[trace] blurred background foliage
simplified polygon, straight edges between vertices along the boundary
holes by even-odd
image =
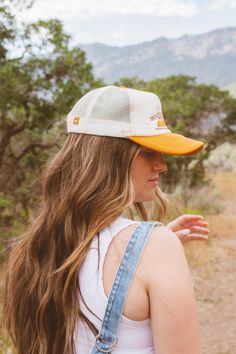
[[[65,115],[79,98],[91,89],[105,85],[101,79],[95,79],[92,72],[92,65],[88,63],[84,52],[76,46],[72,46],[70,37],[64,30],[61,22],[55,19],[28,24],[20,22],[17,15],[22,9],[32,6],[32,1],[22,0],[16,1],[0,0],[0,172],[0,228],[2,241],[20,234],[25,228],[32,211],[36,209],[40,195],[39,176],[44,163],[59,147],[65,136]],[[165,192],[177,195],[171,215],[181,212],[198,212],[220,208],[216,191],[212,190],[206,171],[219,169],[236,170],[236,141],[235,137],[236,125],[236,101],[227,91],[223,91],[214,85],[198,84],[194,77],[181,75],[145,82],[136,78],[123,78],[114,84],[158,93],[162,103],[164,115],[173,132],[185,134],[189,137],[203,140],[206,145],[205,151],[195,157],[174,157],[166,156],[168,170],[163,179],[163,188]]]

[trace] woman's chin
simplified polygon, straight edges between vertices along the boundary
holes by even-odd
[[[152,201],[156,199],[156,195],[154,191],[153,193],[150,194],[145,196],[140,197],[135,199],[135,202],[138,203],[148,202]]]

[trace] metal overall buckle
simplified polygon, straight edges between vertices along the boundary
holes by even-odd
[[[105,353],[109,353],[113,350],[116,345],[118,341],[118,340],[116,337],[114,344],[111,345],[109,349],[101,349],[98,344],[97,342],[99,341],[102,342],[102,341],[99,336],[99,334],[98,334],[95,339],[96,339],[96,344],[95,342],[96,347],[100,352]]]

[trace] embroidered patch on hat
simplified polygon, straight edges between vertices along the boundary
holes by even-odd
[[[73,120],[73,124],[76,125],[78,125],[80,120],[81,119],[77,116],[75,116]]]
[[[159,128],[167,127],[166,126],[166,124],[163,116],[161,112],[157,112],[159,113],[156,113],[150,117],[150,120],[153,121],[155,120],[156,122],[156,129]]]
[[[166,127],[166,124],[163,116],[160,116],[157,120],[157,128],[161,128],[159,127],[163,128],[161,127]]]

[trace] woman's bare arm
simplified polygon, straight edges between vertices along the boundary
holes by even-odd
[[[200,354],[199,333],[195,297],[192,280],[182,245],[177,236],[165,227],[155,227],[148,241],[145,251],[145,269],[147,285],[147,289],[150,301],[150,310],[151,322],[155,351],[159,354]]]

